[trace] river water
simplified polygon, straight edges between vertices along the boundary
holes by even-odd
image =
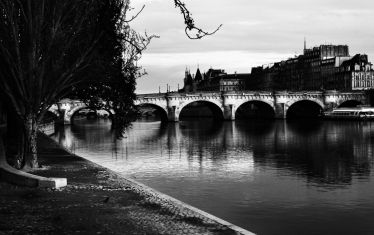
[[[110,121],[76,121],[74,125],[65,127],[53,137],[66,147],[77,154],[145,184],[160,191],[251,231],[260,234],[374,234],[374,176],[372,171],[374,146],[374,122],[298,121],[260,121],[256,120],[227,122],[216,122],[210,119],[200,119],[164,125],[156,121],[139,121],[134,123],[121,140],[116,140],[110,128]]]

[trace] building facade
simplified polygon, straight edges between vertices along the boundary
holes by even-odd
[[[180,91],[184,92],[207,91],[233,91],[244,90],[246,82],[248,79],[250,74],[227,74],[224,70],[220,69],[210,69],[206,72],[202,74],[198,68],[195,75],[186,70],[185,74],[184,83],[184,88]]]
[[[304,48],[304,54],[284,61],[275,63],[271,65],[252,68],[251,74],[246,83],[246,90],[253,90],[322,90],[326,89],[335,90],[365,90],[374,88],[374,73],[372,64],[368,60],[367,55],[358,54],[354,56],[349,56],[349,49],[347,45],[321,45],[310,49]]]

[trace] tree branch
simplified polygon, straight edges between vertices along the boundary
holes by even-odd
[[[208,32],[203,30],[195,25],[194,18],[193,20],[192,15],[184,3],[180,0],[174,0],[175,6],[177,8],[179,8],[184,18],[184,22],[186,26],[185,28],[185,32],[188,38],[193,39],[200,39],[206,36],[212,35],[216,33],[222,26],[222,24],[221,24],[212,32]]]
[[[138,17],[140,13],[144,10],[145,6],[144,4],[141,9],[133,16],[132,15],[131,19],[123,21],[126,23],[129,23]]]

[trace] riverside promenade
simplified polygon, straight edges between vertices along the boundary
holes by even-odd
[[[66,177],[69,185],[60,189],[34,188],[20,187],[0,181],[0,234],[226,234],[253,234],[247,231],[208,214],[155,191],[145,186],[124,178],[109,170],[68,152],[45,135],[40,135],[38,139],[40,162],[43,166],[42,170],[36,170],[30,173],[48,177]]]

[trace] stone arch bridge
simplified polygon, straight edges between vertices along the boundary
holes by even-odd
[[[353,102],[364,105],[368,103],[368,98],[366,92],[349,92],[327,91],[306,91],[294,92],[284,91],[272,92],[250,91],[240,91],[236,92],[206,92],[184,93],[147,94],[137,96],[136,105],[147,105],[155,107],[163,113],[164,119],[175,122],[179,120],[179,116],[183,108],[194,102],[204,102],[215,109],[214,115],[221,115],[224,120],[235,120],[236,112],[241,105],[250,102],[260,102],[272,108],[275,118],[282,119],[286,119],[289,108],[301,101],[307,101],[312,102],[319,106],[322,110],[327,111],[340,106],[346,102]]]
[[[79,100],[76,100],[64,99],[58,102],[58,103],[51,106],[48,111],[52,113],[58,118],[61,123],[66,124],[70,124],[72,123],[72,119],[75,114],[81,110],[84,109],[91,108],[88,106],[83,102]],[[104,110],[106,111],[111,115],[115,112],[112,110]]]
[[[319,106],[322,110],[327,111],[340,106],[346,102],[352,101],[363,105],[368,104],[368,95],[364,92],[313,91],[288,92],[288,91],[269,92],[253,91],[241,91],[239,92],[206,92],[184,93],[168,93],[146,94],[138,95],[135,104],[141,106],[151,106],[161,111],[164,120],[175,122],[179,121],[179,117],[183,108],[195,102],[203,102],[214,110],[214,114],[226,120],[235,120],[236,112],[240,106],[249,102],[259,102],[271,108],[274,112],[275,118],[282,119],[286,119],[289,108],[301,101],[307,101],[312,102]],[[84,108],[89,108],[85,103],[75,100],[63,99],[56,105],[54,105],[48,110],[58,116],[66,124],[70,124],[75,113]],[[113,110],[107,110],[109,114],[113,114]]]

